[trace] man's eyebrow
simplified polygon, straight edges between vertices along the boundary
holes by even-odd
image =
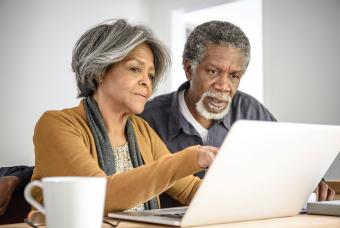
[[[223,66],[215,63],[208,63],[208,65],[207,63],[208,67],[213,67],[219,69],[223,69]],[[242,68],[240,69],[231,69],[232,72],[242,72],[245,70]]]
[[[224,68],[222,67],[217,64],[211,63],[206,64],[208,65],[208,67],[220,68]]]

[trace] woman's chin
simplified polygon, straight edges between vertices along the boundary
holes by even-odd
[[[144,105],[141,107],[135,107],[129,111],[131,111],[131,113],[129,114],[138,115],[136,114],[141,114],[144,110]]]

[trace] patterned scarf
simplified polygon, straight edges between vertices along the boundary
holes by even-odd
[[[103,118],[96,102],[92,97],[87,97],[84,102],[85,106],[85,110],[90,128],[96,143],[96,147],[98,155],[99,165],[106,175],[110,176],[116,173],[115,163],[112,149]],[[134,168],[144,165],[135,136],[133,127],[130,119],[128,119],[125,128],[125,133],[127,137],[130,158]],[[158,209],[157,197],[155,197],[143,204],[146,210],[154,209]]]

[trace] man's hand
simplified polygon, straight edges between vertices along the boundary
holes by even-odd
[[[326,201],[333,200],[335,195],[335,190],[334,190],[327,185],[324,181],[321,181],[317,187],[314,192],[316,193],[316,197],[317,201]]]
[[[11,199],[13,193],[20,182],[19,178],[15,176],[6,176],[4,177],[0,177],[0,216],[4,214]]]
[[[198,156],[198,163],[199,167],[204,168],[208,168],[212,163],[218,151],[218,148],[210,146],[199,146],[198,144],[197,148]]]

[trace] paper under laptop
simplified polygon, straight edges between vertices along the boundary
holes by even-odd
[[[327,201],[315,202],[311,202],[307,204],[307,213],[314,214],[329,215],[336,216],[340,216],[340,200],[334,200],[332,201]]]
[[[241,120],[234,124],[222,145],[213,163],[209,169],[201,185],[188,208],[163,209],[139,212],[131,212],[109,213],[108,216],[113,218],[186,227],[243,221],[290,216],[298,214],[305,203],[340,151],[340,126],[269,122]]]

